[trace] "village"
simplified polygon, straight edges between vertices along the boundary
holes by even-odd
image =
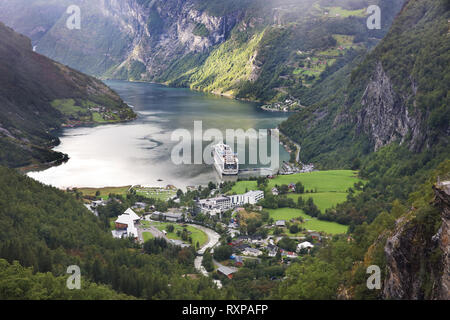
[[[288,265],[302,255],[306,255],[321,245],[323,235],[313,230],[306,230],[300,235],[290,235],[290,227],[300,225],[296,219],[284,220],[275,220],[271,219],[261,224],[260,233],[250,232],[247,225],[252,220],[247,217],[264,215],[264,208],[260,204],[265,196],[265,192],[260,190],[251,190],[241,194],[222,194],[220,188],[212,189],[208,197],[195,199],[192,207],[179,205],[182,199],[179,193],[169,192],[174,186],[159,189],[161,194],[170,193],[169,203],[178,204],[174,207],[163,211],[145,201],[136,201],[133,205],[111,221],[111,233],[113,237],[119,239],[128,238],[142,245],[150,239],[162,238],[172,245],[182,248],[193,248],[196,252],[197,257],[195,265],[198,272],[206,276],[210,276],[210,272],[206,271],[203,265],[203,257],[205,253],[214,255],[213,260],[216,272],[230,279],[249,261],[253,263],[258,263],[263,259],[275,259],[281,263]],[[91,201],[87,206],[94,214],[98,215],[97,209],[106,206],[114,199],[110,198]],[[226,256],[219,259],[213,252],[217,247],[223,251],[224,246],[228,251]],[[269,190],[271,195],[276,196],[281,192],[275,187]],[[291,192],[295,189],[296,185],[292,183],[287,186]],[[188,193],[197,191],[192,187]],[[143,191],[141,187],[136,189]],[[217,281],[218,286],[222,285]]]

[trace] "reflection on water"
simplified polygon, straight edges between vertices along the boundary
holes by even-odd
[[[133,106],[138,116],[137,120],[129,123],[66,129],[61,133],[61,143],[55,150],[68,154],[70,158],[68,163],[39,172],[31,172],[30,176],[44,183],[63,188],[70,187],[100,187],[107,186],[142,185],[163,186],[171,184],[181,188],[192,185],[206,184],[219,178],[213,167],[205,164],[197,165],[174,165],[171,160],[171,150],[177,142],[171,141],[171,135],[174,130],[181,128],[193,131],[194,121],[203,121],[203,131],[214,127],[225,133],[225,129],[257,129],[272,128],[285,119],[285,114],[280,114],[260,111],[254,104],[204,94],[184,89],[176,89],[148,83],[133,83],[118,81],[108,81],[107,84],[120,94],[124,101]],[[289,156],[284,149],[280,148],[280,161],[288,160]],[[254,150],[246,150],[246,158],[249,152],[254,152]],[[243,170],[252,166],[242,165]]]

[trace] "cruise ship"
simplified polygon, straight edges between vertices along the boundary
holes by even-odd
[[[219,174],[224,175],[238,175],[239,169],[239,164],[238,155],[232,151],[231,147],[225,144],[221,144],[214,145],[213,151],[214,161],[214,165]]]

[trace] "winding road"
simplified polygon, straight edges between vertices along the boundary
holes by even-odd
[[[213,248],[219,243],[220,237],[218,233],[211,229],[207,228],[203,226],[192,224],[187,224],[202,231],[207,235],[208,239],[207,243],[202,246],[197,252],[198,256],[195,258],[194,265],[197,270],[203,275],[208,277],[209,275],[205,268],[202,265],[203,259],[203,255],[207,249]],[[156,228],[152,226],[145,228],[138,228],[138,235],[140,243],[144,243],[143,236],[143,232],[149,232],[156,238],[162,238],[169,242],[170,242],[166,235]]]
[[[219,243],[220,235],[216,232],[208,228],[202,226],[189,224],[191,225],[190,226],[194,227],[206,233],[208,237],[208,242],[197,251],[198,256],[195,258],[194,265],[197,270],[203,275],[208,277],[209,275],[205,268],[202,265],[203,259],[203,255],[207,249],[213,248]]]

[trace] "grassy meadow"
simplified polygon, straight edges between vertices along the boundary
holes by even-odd
[[[321,171],[279,176],[274,179],[269,180],[268,191],[277,185],[279,186],[300,182],[305,186],[305,194],[288,193],[287,197],[291,198],[296,202],[299,197],[302,197],[305,201],[309,198],[311,198],[323,214],[326,210],[346,201],[347,195],[347,190],[362,180],[357,177],[357,171],[347,170],[332,170],[330,171]],[[347,233],[348,226],[343,225],[333,222],[323,221],[305,214],[302,210],[289,208],[281,208],[277,209],[272,209],[268,210],[271,217],[275,220],[288,220],[302,216],[305,221],[303,227],[309,230],[320,231],[332,234]],[[239,181],[232,189],[230,193],[235,193],[239,194],[244,193],[248,190],[257,190],[257,181]]]

